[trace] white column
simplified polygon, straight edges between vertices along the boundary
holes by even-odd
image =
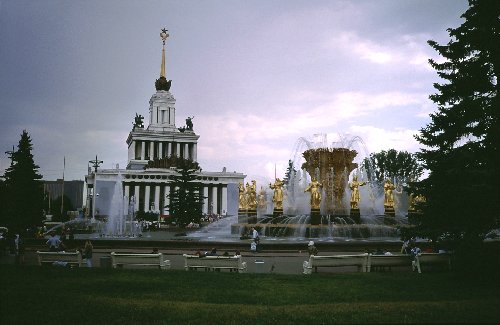
[[[141,160],[145,160],[145,142],[143,141],[141,141]]]
[[[180,143],[176,143],[176,154],[179,158],[180,156]]]
[[[160,140],[160,142],[158,142],[158,156],[160,159],[163,158],[163,144]]]
[[[192,149],[193,153],[192,151],[192,159],[195,163],[197,160],[197,145],[198,144],[194,143]]]
[[[144,211],[147,212],[150,210],[149,204],[150,198],[150,185],[146,185],[145,188],[144,208]]]
[[[185,159],[189,159],[189,143],[185,143],[184,146],[184,157]]]
[[[135,159],[135,141],[132,141],[129,147],[128,148],[128,159],[129,161]]]
[[[130,198],[130,186],[126,184],[125,183],[124,190],[124,196],[127,196],[125,197]]]
[[[172,144],[173,143],[169,142],[167,144],[167,155],[169,158],[172,154]]]
[[[212,189],[212,213],[215,214],[217,213],[217,203],[218,199],[217,194],[217,186],[214,186]]]
[[[155,142],[153,141],[150,142],[150,147],[149,160],[153,160],[154,158],[154,150]]]
[[[203,205],[202,212],[205,214],[209,213],[208,212],[208,186],[204,186],[203,189],[203,194],[204,198],[203,201]]]
[[[162,208],[164,214],[169,214],[169,208],[168,210],[169,201],[170,187],[169,185],[165,185],[165,189],[164,191],[165,199],[164,201],[165,207]]]
[[[140,186],[138,185],[136,185],[134,190],[135,202],[135,208],[134,206],[135,211],[139,211],[140,194]]]
[[[160,211],[160,185],[157,185],[155,191],[154,209],[156,211]]]
[[[221,207],[221,215],[227,213],[227,186],[223,186],[222,188]]]
[[[169,107],[170,112],[169,116],[170,114],[170,119],[169,124],[175,125],[175,108],[173,107]]]

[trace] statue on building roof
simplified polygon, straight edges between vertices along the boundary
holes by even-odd
[[[136,113],[136,115],[134,119],[133,126],[134,130],[136,128],[144,128],[143,119],[145,118],[141,115]]]
[[[193,131],[193,124],[192,120],[194,119],[194,116],[190,117],[189,116],[186,120],[186,129],[190,131]]]

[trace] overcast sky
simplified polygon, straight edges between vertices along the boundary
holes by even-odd
[[[32,138],[34,158],[45,180],[62,178],[64,156],[66,160],[65,180],[84,179],[89,161],[98,156],[103,168],[125,167],[127,160],[126,140],[136,113],[148,117],[149,100],[155,91],[154,82],[159,76],[161,59],[160,29],[166,27],[171,34],[167,41],[166,68],[167,79],[173,79],[171,92],[176,99],[176,126],[184,126],[186,117],[194,115],[194,130],[199,135],[198,160],[205,171],[239,171],[260,182],[271,181],[276,166],[278,178],[283,176],[289,159],[293,158],[298,138],[312,139],[315,134],[327,134],[329,143],[358,135],[364,142],[356,161],[373,152],[391,149],[414,152],[421,147],[412,136],[430,121],[428,115],[437,108],[427,97],[435,91],[431,84],[440,80],[427,63],[428,58],[438,58],[426,42],[429,38],[445,44],[449,39],[446,30],[462,24],[460,16],[467,8],[467,0],[420,0],[320,1],[316,0],[178,1],[87,0],[83,1],[51,0],[0,0],[0,174],[9,166],[10,161],[4,151],[17,147],[22,131],[26,129]]]

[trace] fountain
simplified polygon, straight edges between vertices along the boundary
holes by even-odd
[[[142,232],[142,228],[139,222],[135,220],[135,199],[133,196],[129,199],[123,192],[123,176],[119,173],[118,173],[114,182],[113,190],[107,213],[101,221],[93,220],[93,227],[99,237],[114,238],[125,238],[130,237],[132,238],[141,236]]]
[[[258,228],[261,235],[271,240],[282,238],[333,240],[372,239],[398,240],[398,227],[407,224],[406,211],[401,210],[401,202],[405,202],[403,191],[392,192],[397,186],[391,185],[390,194],[395,195],[393,201],[387,202],[387,186],[372,180],[368,176],[373,174],[368,172],[355,161],[360,150],[368,156],[362,140],[358,137],[341,136],[340,141],[327,144],[326,135],[316,135],[316,142],[301,138],[297,142],[294,157],[290,162],[293,169],[287,177],[288,181],[283,187],[277,186],[282,182],[279,178],[267,189],[275,191],[258,194],[262,198],[274,198],[267,205],[274,206],[271,213],[255,215],[254,210],[240,206],[238,222],[231,225],[231,233],[236,236],[241,236],[252,226]],[[283,197],[282,203],[275,200],[277,194]],[[245,192],[240,192],[240,197],[245,198]],[[352,180],[349,184],[349,177],[352,173]],[[266,206],[262,201],[259,206]],[[251,181],[255,189],[255,181]],[[282,194],[276,192],[282,190]]]
[[[345,192],[348,176],[358,165],[352,162],[357,155],[357,151],[346,148],[317,148],[315,149],[309,149],[304,152],[303,156],[306,161],[302,166],[311,176],[316,178],[323,184],[324,190],[324,208],[321,212],[323,215],[328,214],[348,216],[348,209],[344,205],[342,201]]]

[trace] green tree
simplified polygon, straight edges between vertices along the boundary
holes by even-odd
[[[202,216],[203,197],[202,192],[202,183],[197,181],[198,177],[196,173],[201,170],[197,162],[187,159],[177,157],[175,167],[176,172],[172,177],[172,185],[174,190],[170,191],[168,208],[175,221],[179,226],[183,227],[187,225],[191,222],[196,223],[200,223]]]
[[[437,106],[437,111],[431,114],[431,122],[421,130],[416,137],[419,142],[427,147],[417,154],[430,173],[427,178],[415,184],[413,191],[423,195],[427,200],[421,205],[422,215],[412,220],[416,225],[415,231],[418,235],[432,238],[445,237],[457,244],[461,243],[471,247],[475,243],[481,243],[486,232],[498,225],[500,193],[500,110],[498,78],[500,74],[500,2],[470,0],[468,9],[462,16],[465,20],[459,28],[448,29],[450,40],[447,44],[441,45],[432,40],[427,43],[445,59],[442,63],[431,59],[429,62],[444,82],[433,84],[437,92],[429,97]]]
[[[34,162],[32,152],[32,147],[31,138],[25,129],[22,134],[16,151],[12,152],[11,157],[11,166],[6,170],[5,177],[5,210],[3,216],[3,222],[9,227],[17,231],[41,224],[43,219],[43,212],[44,200],[42,182],[41,183],[42,176],[38,174],[38,167]]]
[[[397,179],[399,183],[407,183],[418,179],[422,175],[423,169],[422,165],[418,161],[415,155],[404,151],[399,152],[391,148],[390,150],[373,153],[368,157],[363,160],[363,166],[367,172],[369,179],[375,180],[381,183],[388,179],[392,180]]]
[[[297,173],[297,171],[294,167],[293,162],[292,160],[289,160],[287,169],[285,173],[285,176],[283,180],[284,183],[287,184],[289,183],[290,179],[293,179]]]

